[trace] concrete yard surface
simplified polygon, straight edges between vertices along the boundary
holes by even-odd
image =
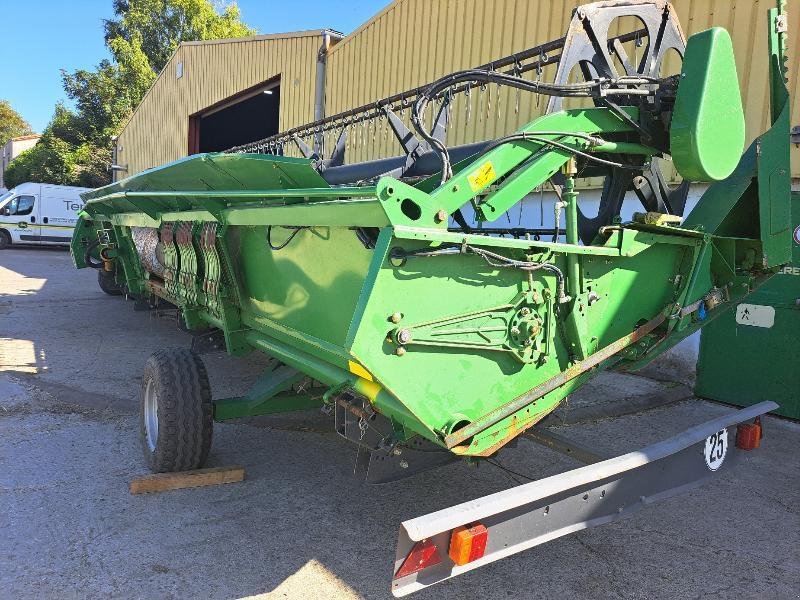
[[[142,368],[149,353],[162,347],[187,347],[191,338],[176,328],[173,316],[133,311],[133,302],[101,293],[92,270],[75,271],[65,250],[28,248],[0,251],[0,598],[388,598],[399,522],[515,485],[512,475],[492,465],[455,464],[394,483],[370,486],[352,477],[356,449],[334,433],[330,418],[313,411],[216,425],[209,466],[244,465],[248,476],[242,483],[139,495],[128,493],[130,480],[147,473],[138,441],[138,388]],[[412,597],[423,599],[532,598],[754,598],[798,598],[800,589],[800,424],[767,416],[762,448],[747,455],[735,472],[723,474],[704,487],[648,507],[627,520],[566,536],[423,591]],[[730,411],[730,407],[688,398],[689,390],[628,375],[605,374],[588,385],[547,423],[558,433],[609,457],[633,450]],[[570,458],[521,438],[516,447],[500,453],[499,461],[509,469],[536,479],[581,466]],[[241,394],[267,362],[263,356],[235,359],[220,353],[204,355],[215,397]],[[597,403],[623,399],[619,418],[602,418]]]

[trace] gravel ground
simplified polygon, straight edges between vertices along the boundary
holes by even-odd
[[[505,473],[487,464],[475,469],[459,463],[397,483],[369,486],[351,477],[355,450],[332,433],[326,419],[314,413],[217,425],[209,466],[242,464],[248,479],[239,484],[138,496],[127,493],[131,478],[146,473],[139,448],[135,398],[144,361],[155,348],[188,346],[189,338],[167,317],[132,311],[132,303],[102,294],[91,271],[73,271],[66,251],[30,248],[0,252],[0,598],[238,598],[252,596],[283,598],[387,598],[399,521],[513,485]],[[800,593],[800,469],[797,459],[800,424],[767,417],[763,449],[747,455],[739,469],[698,490],[662,502],[625,521],[568,536],[423,591],[416,598],[732,598],[797,598]],[[574,403],[579,419],[562,419],[558,432],[608,455],[623,453],[732,410],[725,406],[689,399],[647,379],[609,376],[596,379]],[[215,396],[240,394],[264,364],[264,358],[234,359],[218,354],[205,356]],[[523,440],[500,457],[505,465],[538,478],[579,466],[571,459]],[[591,399],[607,398],[615,392],[641,409],[641,397],[662,394],[661,406],[612,420],[589,419]]]

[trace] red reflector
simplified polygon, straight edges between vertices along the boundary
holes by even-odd
[[[461,566],[478,559],[484,556],[488,538],[488,531],[485,526],[479,523],[474,523],[469,525],[459,527],[453,530],[448,554],[455,564]]]
[[[745,423],[737,425],[736,443],[736,447],[743,450],[751,450],[759,448],[762,435],[762,427],[760,417],[757,417],[753,423]]]
[[[416,543],[394,576],[394,580],[420,571],[434,565],[439,564],[442,560],[437,547],[430,539],[425,539]]]

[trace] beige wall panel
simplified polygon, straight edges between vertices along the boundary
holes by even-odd
[[[429,82],[455,70],[476,66],[562,36],[577,0],[397,0],[331,49],[326,82],[326,115],[331,115]],[[120,136],[118,162],[129,165],[128,175],[186,155],[189,115],[277,75],[281,75],[281,131],[312,121],[317,51],[321,42],[319,33],[304,36],[180,46]],[[733,36],[750,141],[767,126],[768,111],[765,10],[775,5],[773,0],[675,0],[674,5],[687,35],[716,24],[727,28]],[[514,130],[542,113],[548,99],[491,86],[486,91],[474,90],[469,97],[460,95],[453,104],[448,139],[451,146],[495,137]],[[348,137],[348,162],[398,154],[400,149],[383,123],[370,123],[353,129]],[[797,98],[800,61],[796,36],[790,43],[790,88]],[[789,32],[800,32],[800,10],[790,10]],[[792,124],[800,124],[800,102],[793,101]],[[800,153],[793,151],[793,174],[800,177]],[[545,67],[541,78],[552,80],[556,66]],[[325,134],[326,149],[335,143],[337,132]],[[176,63],[184,62],[184,77],[175,79]],[[410,125],[410,108],[400,114]],[[672,71],[679,66],[674,59],[667,64]],[[437,107],[430,107],[429,124]],[[297,155],[296,149],[290,148],[288,154]],[[536,79],[536,72],[525,76]]]
[[[421,85],[458,69],[473,67],[562,36],[568,24],[573,7],[584,2],[573,0],[396,0],[335,47],[329,56],[326,89],[326,114],[331,115]],[[768,116],[768,97],[766,51],[766,10],[775,6],[774,0],[676,0],[673,4],[687,36],[711,26],[723,26],[729,30],[733,38],[747,121],[748,142],[765,129]],[[546,100],[504,89],[499,92],[492,86],[487,92],[474,91],[470,98],[459,97],[454,103],[448,143],[454,145],[495,137],[514,130],[542,113]],[[348,162],[397,154],[399,146],[391,141],[384,142],[380,132],[372,142],[359,145],[360,135],[355,135],[348,151]],[[790,10],[789,32],[796,33],[790,44],[790,86],[793,98],[797,98],[800,63],[796,34],[800,29],[800,10]],[[800,103],[795,100],[792,107],[792,124],[800,124]],[[793,175],[800,176],[800,157],[793,151]],[[550,66],[542,74],[544,80],[552,79],[555,68]],[[674,71],[679,63],[672,59],[667,67]],[[409,111],[403,111],[404,120],[410,124]]]
[[[180,46],[129,121],[118,141],[118,163],[128,164],[128,176],[187,155],[189,116],[240,92],[277,76],[281,75],[280,129],[287,129],[313,120],[314,93],[317,53],[322,41],[320,33],[314,32],[295,37],[265,38],[216,43],[186,44]],[[176,65],[182,62],[184,71],[180,79],[175,77]]]

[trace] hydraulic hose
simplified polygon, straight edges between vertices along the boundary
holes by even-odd
[[[495,83],[539,94],[566,97],[587,97],[598,96],[602,89],[603,93],[649,94],[651,91],[626,88],[621,86],[654,83],[657,79],[643,76],[623,77],[616,79],[605,78],[572,84],[551,84],[538,81],[530,81],[518,76],[489,70],[477,69],[469,69],[443,77],[432,84],[420,94],[412,110],[412,123],[419,134],[440,157],[442,165],[442,184],[452,177],[452,168],[447,149],[444,143],[434,137],[427,129],[424,123],[424,115],[428,104],[442,92],[460,83]],[[621,88],[612,89],[615,85]],[[534,140],[543,143],[545,140]]]

